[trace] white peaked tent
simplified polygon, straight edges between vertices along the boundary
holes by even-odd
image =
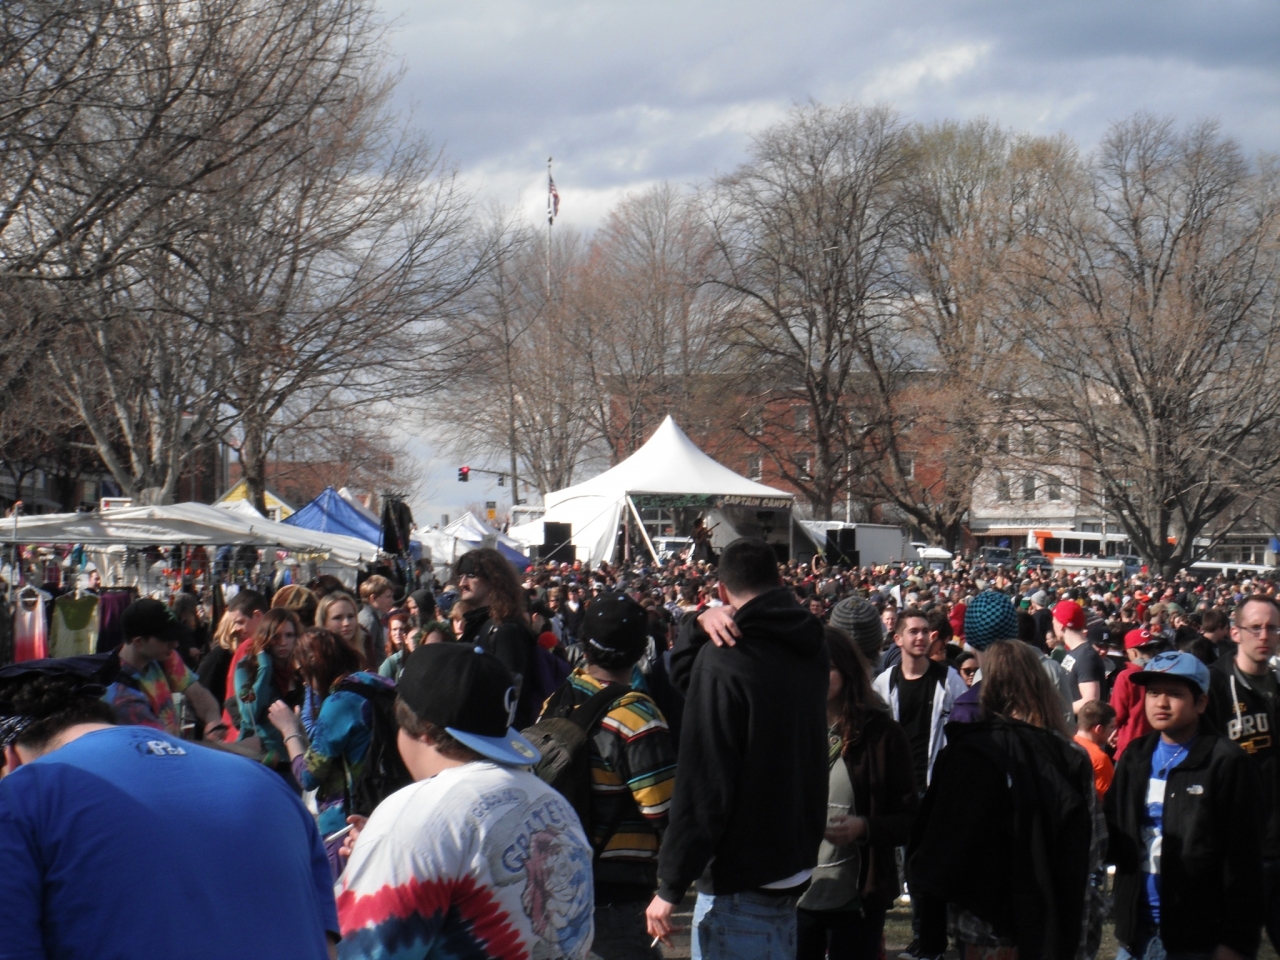
[[[715,509],[727,507],[791,509],[794,495],[742,477],[702,452],[668,415],[646,443],[630,457],[604,473],[576,485],[546,495],[546,512],[539,520],[511,528],[508,535],[528,545],[543,544],[544,522],[570,523],[578,559],[594,567],[599,561],[613,561],[619,525],[629,511],[635,522],[641,523],[636,498],[669,498],[669,502]]]
[[[468,511],[441,530],[418,531],[415,535],[430,551],[430,557],[435,565],[445,567],[450,566],[464,553],[487,546],[494,547],[522,570],[529,564],[521,550],[522,544],[492,527]]]

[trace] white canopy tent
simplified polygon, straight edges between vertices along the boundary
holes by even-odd
[[[321,572],[333,574],[353,586],[357,567],[377,557],[378,547],[359,539],[303,529],[248,514],[241,509],[226,509],[193,502],[162,506],[129,507],[104,512],[36,515],[0,522],[0,543],[81,544],[95,553],[111,548],[182,545],[211,547],[230,546],[274,547],[309,557]]]
[[[570,524],[578,559],[594,567],[599,561],[613,561],[618,527],[628,513],[644,531],[638,500],[718,510],[728,507],[791,510],[794,495],[742,477],[702,452],[668,415],[647,442],[630,457],[609,470],[582,483],[546,495],[546,513],[539,520],[509,529],[509,535],[527,545],[543,544],[544,522]]]
[[[429,549],[433,564],[443,567],[450,566],[464,553],[487,546],[497,549],[511,560],[516,561],[524,556],[521,543],[489,525],[468,511],[442,529],[415,532],[415,538],[421,540],[424,546]]]

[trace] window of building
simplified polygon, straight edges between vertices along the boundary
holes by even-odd
[[[763,433],[764,425],[763,413],[757,409],[746,412],[746,430],[749,435],[754,436],[758,436]]]
[[[902,457],[902,466],[904,479],[911,480],[915,480],[915,466],[913,457]]]
[[[1034,501],[1036,497],[1036,481],[1034,476],[1028,475],[1022,479],[1022,499],[1025,501]]]
[[[1023,454],[1030,456],[1036,454],[1036,443],[1034,434],[1028,429],[1022,430],[1021,442]]]
[[[812,480],[813,476],[813,457],[808,455],[800,457],[800,471],[802,480]]]
[[[1009,453],[1009,439],[1007,433],[1002,433],[996,436],[995,448],[998,453],[1005,454]]]
[[[1046,434],[1045,443],[1045,451],[1048,456],[1058,456],[1061,450],[1061,441],[1060,437],[1056,431],[1051,430]]]
[[[1010,502],[1012,498],[1009,479],[1005,477],[999,477],[996,481],[996,496],[998,501],[1005,502]]]
[[[810,429],[811,419],[811,409],[805,406],[795,406],[795,430],[799,433],[806,433]]]
[[[1050,476],[1047,481],[1046,488],[1047,499],[1051,501],[1060,501],[1062,498],[1062,488],[1061,479],[1054,476]]]
[[[762,456],[759,454],[750,454],[747,459],[747,475],[749,479],[756,480],[762,479]]]

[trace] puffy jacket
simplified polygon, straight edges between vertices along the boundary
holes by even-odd
[[[754,890],[814,867],[826,825],[829,770],[826,707],[830,668],[821,623],[798,603],[790,589],[780,587],[757,596],[738,610],[734,619],[742,635],[733,647],[711,644],[693,616],[685,618],[671,659],[672,682],[686,693],[675,789],[658,861],[659,895],[670,903],[679,903],[690,885],[708,870],[699,887],[707,893],[728,894]]]
[[[1168,953],[1210,954],[1220,943],[1247,957],[1256,955],[1263,918],[1260,789],[1257,767],[1238,746],[1211,733],[1201,732],[1184,761],[1168,772],[1162,815],[1161,914],[1159,934]],[[1105,805],[1110,838],[1110,857],[1116,868],[1114,895],[1115,936],[1120,943],[1132,947],[1145,894],[1143,831],[1151,760],[1160,734],[1152,733],[1131,743],[1119,762]]]
[[[933,698],[928,758],[927,781],[931,781],[933,768],[939,753],[946,744],[945,726],[950,719],[956,699],[968,692],[963,680],[955,670],[946,669],[945,680],[939,682]],[[889,706],[894,721],[900,718],[897,682],[900,673],[891,667],[875,678],[873,688]]]

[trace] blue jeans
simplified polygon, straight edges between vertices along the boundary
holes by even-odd
[[[691,947],[691,960],[795,960],[797,947],[797,897],[790,895],[773,895],[755,892],[711,896],[698,892],[694,914]]]

